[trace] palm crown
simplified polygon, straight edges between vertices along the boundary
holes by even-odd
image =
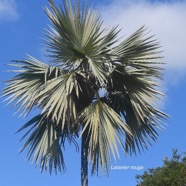
[[[27,139],[21,151],[28,147],[28,158],[32,157],[37,165],[40,161],[41,170],[48,169],[65,170],[65,165],[62,150],[66,140],[77,145],[76,141],[77,137],[84,135],[84,144],[83,148],[87,149],[87,154],[92,166],[92,173],[99,169],[108,172],[111,153],[114,157],[119,156],[118,149],[119,144],[125,153],[132,154],[141,149],[147,148],[151,140],[156,141],[158,134],[156,128],[161,129],[162,120],[168,116],[166,114],[156,109],[155,104],[162,94],[156,90],[158,85],[158,80],[162,78],[162,69],[159,64],[160,54],[160,46],[158,42],[151,37],[147,36],[146,28],[142,27],[126,39],[120,42],[117,38],[119,32],[116,26],[110,29],[103,29],[102,20],[96,11],[95,13],[92,8],[88,8],[88,3],[81,5],[80,1],[74,3],[73,7],[69,0],[63,1],[63,6],[57,9],[52,0],[49,0],[51,9],[44,8],[52,25],[47,32],[45,42],[48,48],[50,62],[44,63],[30,56],[25,60],[14,61],[13,66],[18,67],[18,70],[12,70],[18,73],[15,77],[8,81],[8,85],[4,88],[3,93],[12,105],[16,106],[21,115],[26,116],[34,108],[38,108],[41,112],[36,116],[25,124],[19,131],[28,128],[28,130],[22,139]]]

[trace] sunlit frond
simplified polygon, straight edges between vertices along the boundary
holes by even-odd
[[[76,1],[73,8],[69,0],[65,0],[60,10],[56,7],[51,0],[50,3],[52,11],[46,8],[46,12],[53,26],[47,33],[47,37],[46,44],[50,48],[51,56],[54,62],[63,65],[64,68],[71,69],[77,69],[81,68],[85,65],[87,65],[86,69],[87,73],[92,73],[100,84],[105,84],[107,74],[104,72],[108,69],[105,68],[105,61],[108,51],[110,51],[110,47],[116,42],[116,37],[118,32],[116,27],[114,27],[108,31],[102,28],[102,22],[103,22],[97,12],[93,11],[92,7],[88,9],[86,5],[83,4],[83,8],[78,8],[79,6]]]
[[[13,106],[18,108],[16,112],[20,111],[20,115],[24,115],[25,116],[31,111],[33,107],[38,105],[38,101],[37,97],[41,90],[40,86],[41,87],[48,81],[62,74],[62,70],[59,68],[54,66],[50,66],[30,56],[26,60],[14,61],[15,62],[9,65],[19,68],[16,70],[12,70],[10,71],[18,73],[15,77],[8,81],[7,82],[7,86],[2,92],[4,97],[8,97],[5,99],[8,100],[8,104],[12,104]]]
[[[68,73],[55,78],[50,81],[48,81],[42,88],[41,86],[41,90],[37,96],[38,101],[39,105],[42,109],[42,113],[48,110],[48,114],[49,116],[52,112],[52,118],[56,120],[57,124],[61,119],[62,121],[62,128],[64,128],[64,125],[66,121],[70,121],[67,123],[73,123],[76,121],[78,121],[76,108],[75,101],[73,95],[73,91],[78,98],[79,94],[79,87],[75,77],[76,75],[73,71],[72,73]]]
[[[93,103],[89,106],[82,112],[80,119],[84,125],[84,129],[83,127],[82,134],[88,127],[88,134],[87,138],[89,138],[89,156],[92,166],[92,172],[93,174],[97,166],[100,166],[100,169],[106,172],[110,169],[109,168],[110,158],[111,152],[115,159],[117,154],[118,158],[119,156],[118,148],[117,144],[121,145],[121,147],[125,152],[125,138],[124,138],[126,134],[130,136],[132,139],[132,134],[129,127],[125,124],[121,117],[110,107],[102,101],[98,101]]]

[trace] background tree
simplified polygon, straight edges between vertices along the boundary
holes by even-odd
[[[110,162],[113,154],[114,158],[119,157],[118,144],[123,149],[125,153],[132,154],[141,149],[147,148],[148,144],[152,140],[156,141],[158,134],[156,129],[161,129],[161,121],[168,116],[154,106],[162,94],[156,90],[159,81],[162,77],[161,58],[159,49],[160,45],[152,36],[148,36],[146,30],[143,26],[127,38],[120,42],[117,38],[119,31],[117,27],[109,29],[103,28],[103,21],[97,12],[93,11],[92,7],[89,8],[88,3],[83,3],[74,0],[73,7],[70,0],[64,0],[59,8],[56,7],[52,0],[49,0],[50,5],[50,9],[46,7],[45,10],[51,23],[46,35],[45,43],[48,49],[48,61],[44,63],[30,56],[24,60],[15,61],[11,64],[19,69],[11,71],[18,73],[15,77],[7,81],[7,87],[3,90],[3,94],[22,116],[27,116],[33,109],[37,109],[39,114],[26,123],[19,131],[28,130],[21,140],[26,139],[21,151],[28,147],[28,159],[33,158],[36,165],[40,164],[41,171],[45,170],[66,171],[63,151],[66,141],[74,144],[78,150],[76,139],[80,136],[82,140],[81,149],[81,181],[83,186],[88,186],[88,162],[90,162],[92,175],[100,170],[101,173],[108,174]]]
[[[144,174],[136,176],[138,182],[137,186],[186,186],[186,153],[180,154],[177,153],[179,152],[175,149],[173,149],[172,152],[172,158],[170,159],[167,158],[163,159],[163,166],[150,169],[144,172]]]

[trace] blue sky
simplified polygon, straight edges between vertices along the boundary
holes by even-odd
[[[161,109],[168,113],[171,117],[166,123],[164,132],[161,132],[157,143],[153,143],[153,146],[140,155],[130,157],[126,157],[121,153],[121,160],[116,162],[112,161],[112,165],[125,166],[142,166],[145,168],[141,171],[133,170],[110,170],[110,177],[89,177],[89,186],[121,186],[136,186],[135,174],[142,174],[145,169],[155,167],[162,164],[162,159],[166,156],[171,156],[171,149],[178,148],[179,152],[186,151],[186,92],[186,39],[185,35],[186,31],[186,25],[185,21],[186,15],[186,1],[164,0],[165,1],[130,0],[105,0],[100,3],[98,0],[94,0],[95,7],[100,10],[106,26],[110,26],[119,24],[122,29],[121,35],[127,36],[144,24],[148,26],[151,31],[160,42],[163,47],[166,65],[165,66],[165,79],[160,88],[166,95],[164,102],[160,104]],[[4,65],[15,59],[21,59],[25,57],[25,54],[29,54],[41,60],[45,60],[42,42],[43,32],[49,22],[43,10],[44,5],[49,5],[47,0],[34,1],[16,0],[0,0],[0,43],[1,47],[0,54],[0,90],[4,85],[3,81],[12,77],[12,74],[5,72],[9,68]],[[66,146],[65,157],[67,168],[67,173],[60,175],[61,174],[51,176],[47,173],[40,173],[39,168],[35,169],[33,165],[25,160],[25,153],[18,155],[18,152],[21,146],[19,140],[22,134],[14,134],[27,119],[18,118],[18,115],[13,116],[13,111],[9,110],[10,106],[5,107],[5,103],[0,103],[1,122],[0,127],[0,185],[7,186],[38,186],[42,184],[46,186],[57,185],[68,185],[73,186],[80,185],[80,154],[76,153],[74,148]],[[62,0],[54,0],[58,3]]]

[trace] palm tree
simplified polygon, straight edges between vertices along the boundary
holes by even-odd
[[[79,1],[74,1],[73,7],[70,0],[64,0],[61,7],[57,8],[52,0],[49,0],[50,6],[49,10],[46,6],[45,10],[51,23],[51,25],[47,31],[45,43],[48,49],[47,51],[49,59],[47,63],[42,62],[30,56],[23,60],[13,61],[11,65],[18,68],[12,71],[17,73],[15,77],[9,80],[2,93],[24,118],[35,108],[40,113],[27,122],[19,131],[27,129],[26,133],[21,140],[26,140],[21,150],[21,152],[28,147],[28,159],[33,158],[36,165],[40,164],[41,171],[46,170],[53,171],[65,171],[66,169],[63,154],[63,148],[67,141],[74,144],[78,151],[78,144],[75,139],[82,138],[81,147],[81,180],[82,186],[88,186],[88,163],[91,163],[91,170],[92,174],[100,172],[101,173],[108,174],[112,157],[116,158],[119,157],[118,144],[126,154],[133,154],[146,148],[147,149],[152,140],[156,141],[158,135],[157,129],[162,130],[162,121],[168,116],[156,108],[157,101],[162,95],[157,89],[159,80],[162,79],[162,69],[159,62],[161,58],[159,49],[160,45],[152,36],[148,36],[146,27],[142,27],[135,32],[129,37],[120,42],[117,38],[119,31],[117,26],[110,29],[104,29],[102,20],[98,13],[94,11],[92,7],[89,8],[88,3],[82,3]]]

